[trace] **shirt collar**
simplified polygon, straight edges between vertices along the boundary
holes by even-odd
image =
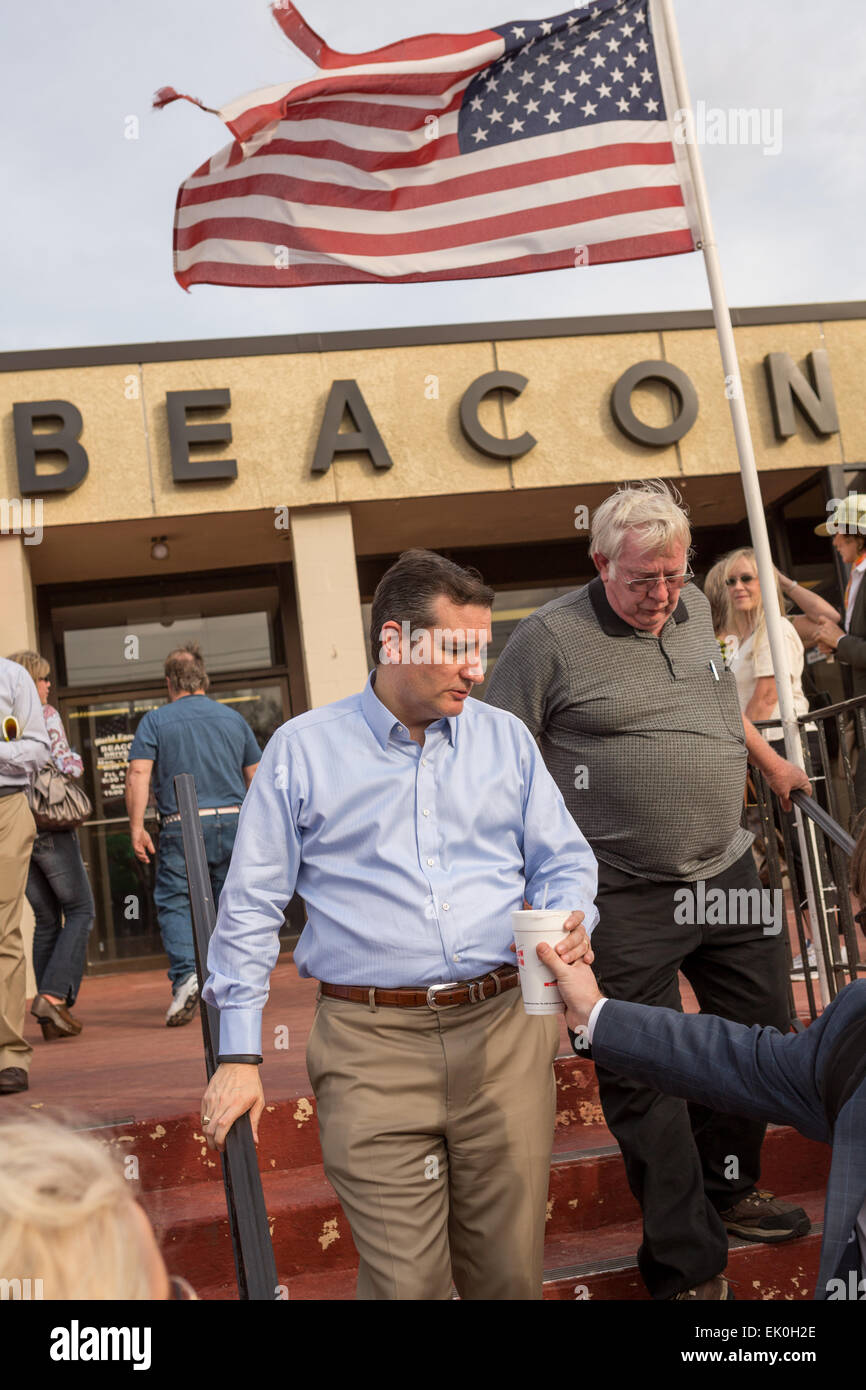
[[[608,636],[623,636],[632,635],[638,630],[614,611],[608,600],[605,586],[602,579],[598,576],[589,583],[589,595],[598,622]],[[680,624],[688,620],[689,616],[684,600],[681,596],[672,615],[676,624]]]
[[[361,708],[367,723],[382,748],[386,749],[392,735],[400,726],[400,721],[384,704],[375,693],[374,689],[376,672],[375,668],[371,673],[361,695]],[[461,716],[443,717],[429,725],[428,729],[441,728],[454,747],[456,741],[458,720]]]

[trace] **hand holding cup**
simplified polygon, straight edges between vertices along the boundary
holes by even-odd
[[[564,1006],[552,972],[541,961],[535,950],[539,941],[545,941],[566,965],[581,959],[591,961],[593,957],[587,933],[583,925],[584,912],[545,908],[513,912],[512,921],[524,1008],[528,1014],[545,1015],[563,1012]]]
[[[593,972],[584,957],[572,965],[567,964],[549,944],[540,941],[536,949],[539,960],[553,974],[566,1011],[566,1023],[573,1032],[585,1027],[594,1006],[603,995],[599,989]]]

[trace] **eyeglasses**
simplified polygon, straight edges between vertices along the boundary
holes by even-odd
[[[737,583],[741,583],[747,585],[751,583],[757,582],[758,577],[753,574],[742,574],[738,576],[733,575],[728,577],[725,582],[728,587],[734,587]]]
[[[672,575],[658,575],[650,577],[643,577],[628,579],[622,581],[631,591],[641,593],[645,595],[658,584],[664,583],[669,591],[677,591],[694,577],[694,572],[688,568],[683,573]]]

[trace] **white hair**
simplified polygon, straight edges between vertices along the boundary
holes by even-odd
[[[646,553],[661,552],[678,542],[685,546],[687,560],[691,552],[691,533],[687,513],[678,490],[661,479],[652,479],[620,487],[594,511],[590,535],[590,555],[603,554],[608,560],[615,575],[615,564],[627,534],[634,531]]]

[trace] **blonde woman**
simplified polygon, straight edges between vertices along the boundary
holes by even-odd
[[[84,1025],[70,1012],[79,990],[84,969],[88,937],[94,922],[94,901],[75,829],[43,829],[38,832],[33,846],[25,894],[34,913],[33,963],[38,992],[31,1007],[31,1014],[39,1020],[45,1041],[77,1036]],[[66,776],[80,778],[84,770],[81,758],[69,746],[58,711],[48,703],[51,683],[49,663],[35,651],[14,652],[9,658],[25,668],[35,682],[41,703],[54,765]]]
[[[729,663],[736,681],[741,711],[754,724],[760,719],[779,719],[779,700],[773,666],[754,550],[745,548],[729,552],[721,561],[727,599],[726,628],[737,637],[737,648]],[[803,692],[803,645],[795,627],[785,616],[785,605],[777,575],[776,593],[791,673],[791,693],[794,698],[794,712],[798,715],[809,713],[809,702]],[[764,737],[774,744],[782,738],[781,725],[778,730],[764,730]]]
[[[148,1218],[132,1194],[117,1160],[104,1145],[49,1119],[27,1114],[0,1122],[0,1277],[20,1280],[33,1297],[49,1300],[158,1300],[196,1297],[184,1279],[170,1279]]]
[[[706,574],[703,587],[704,593],[710,604],[714,634],[718,642],[723,661],[727,667],[739,641],[727,630],[728,616],[727,588],[725,581],[725,559],[716,562]]]
[[[720,563],[727,599],[726,629],[736,635],[738,643],[728,667],[736,679],[738,696],[743,714],[753,722],[780,718],[779,702],[754,551],[746,547],[729,553]],[[795,626],[785,615],[783,585],[797,592],[791,596],[807,614],[807,619],[816,621],[821,617],[816,605],[829,608],[824,601],[775,571],[775,588],[789,664],[794,710],[798,717],[808,713],[808,700],[803,691],[804,645]],[[820,749],[813,725],[807,726],[810,753],[814,770],[812,778],[816,799],[826,810],[827,804],[820,764]],[[784,757],[784,738],[780,726],[761,732],[780,755]],[[801,957],[796,955],[792,968],[798,976],[803,969]],[[808,957],[810,968],[815,965],[814,949],[809,941]],[[800,855],[795,841],[793,848],[794,860],[801,872]]]

